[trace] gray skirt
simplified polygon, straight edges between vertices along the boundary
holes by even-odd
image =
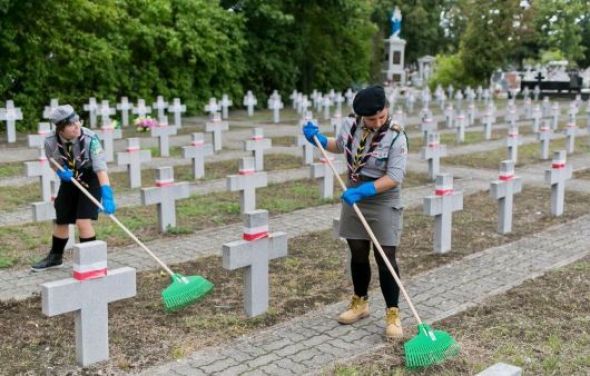
[[[357,205],[365,218],[380,244],[384,246],[399,246],[403,223],[403,207],[392,207],[391,203],[386,200],[374,199],[358,201]],[[352,207],[343,202],[340,219],[340,227],[339,234],[342,238],[349,239],[360,239],[371,240],[369,235]]]

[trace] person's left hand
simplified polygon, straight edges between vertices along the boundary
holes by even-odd
[[[114,214],[116,210],[116,204],[114,198],[113,192],[110,186],[108,185],[103,185],[101,186],[102,198],[102,205],[105,213],[109,215]]]
[[[313,137],[317,138],[322,147],[325,148],[327,147],[328,140],[326,136],[319,132],[319,129],[317,125],[311,121],[308,121],[303,128],[303,133],[306,138],[312,145],[317,146]]]
[[[373,182],[366,182],[356,187],[349,188],[341,194],[341,199],[351,206],[352,206],[359,201],[366,198],[371,197],[377,194],[377,192]]]

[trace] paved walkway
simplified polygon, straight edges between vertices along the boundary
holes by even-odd
[[[374,290],[370,302],[373,311],[370,317],[351,326],[341,326],[333,318],[346,307],[346,302],[341,302],[231,342],[192,353],[185,359],[146,370],[142,375],[192,375],[296,375],[321,374],[322,370],[352,357],[374,352],[380,348],[390,345],[383,338],[384,322],[383,318],[384,304],[378,290]],[[404,282],[420,316],[425,322],[432,323],[470,308],[490,297],[504,292],[548,271],[570,263],[590,254],[590,214],[564,225],[556,226],[530,237],[474,254],[457,261],[432,270]],[[401,310],[407,316],[402,320],[407,332],[415,333],[415,322],[405,304],[401,304]]]

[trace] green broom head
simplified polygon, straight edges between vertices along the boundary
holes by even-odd
[[[200,276],[186,276],[176,273],[172,277],[172,282],[166,289],[162,291],[162,298],[167,311],[174,311],[183,308],[196,302],[212,291],[214,285],[206,279]]]
[[[426,367],[444,362],[447,359],[458,355],[460,348],[459,344],[446,332],[432,329],[429,325],[423,323],[418,325],[418,334],[404,344],[406,367],[411,368]]]

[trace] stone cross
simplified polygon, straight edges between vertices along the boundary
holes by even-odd
[[[433,249],[435,253],[442,254],[447,252],[451,249],[452,237],[452,213],[463,209],[463,192],[453,190],[453,177],[449,174],[439,174],[436,178],[434,195],[425,197],[424,200],[424,214],[435,217],[434,234]]]
[[[559,121],[560,111],[559,104],[557,101],[553,103],[551,110],[552,110],[552,114],[551,116],[552,120],[551,125],[551,129],[554,130],[558,129],[559,125]]]
[[[38,125],[38,130],[37,134],[28,135],[28,146],[34,148],[32,147],[39,148],[44,148],[45,139],[51,132],[51,127],[50,123],[44,122],[40,122]]]
[[[493,118],[493,117],[492,113],[490,109],[486,109],[484,113],[483,120],[484,130],[484,134],[485,140],[489,140],[492,138]]]
[[[436,176],[439,175],[440,167],[440,158],[446,156],[447,156],[447,149],[446,145],[440,145],[440,136],[437,132],[429,133],[428,140],[426,146],[422,148],[421,153],[421,158],[427,161],[428,165],[429,176],[431,180],[435,180]]]
[[[254,108],[257,104],[257,100],[255,96],[253,95],[252,91],[248,90],[246,95],[244,96],[243,100],[243,104],[247,109],[247,113],[249,117],[253,116],[254,112]]]
[[[329,96],[329,95],[326,94],[322,99],[322,104],[324,111],[324,120],[329,120],[331,116],[330,114],[330,110],[332,105],[332,101]]]
[[[570,165],[566,165],[566,152],[562,150],[554,152],[551,169],[545,170],[545,182],[551,186],[551,204],[550,211],[553,216],[561,216],[564,211],[565,181],[572,178],[572,168]]]
[[[243,239],[224,244],[222,248],[223,258],[223,268],[233,270],[244,268],[244,307],[247,317],[253,317],[264,313],[268,310],[269,294],[269,261],[277,258],[286,257],[288,253],[287,236],[284,232],[269,233],[268,218],[268,210],[256,210],[244,214],[244,230]]]
[[[199,179],[203,177],[205,172],[205,157],[213,155],[213,148],[211,144],[205,144],[204,139],[203,133],[193,133],[192,138],[191,145],[182,147],[183,159],[192,159],[192,165],[193,175],[194,179]]]
[[[534,100],[537,101],[539,100],[539,97],[541,93],[539,85],[535,85],[533,92]]]
[[[566,150],[567,154],[571,154],[574,153],[575,145],[575,139],[577,131],[577,127],[575,122],[569,122],[566,127],[565,131],[566,139]]]
[[[151,150],[141,150],[140,145],[140,138],[130,138],[126,140],[128,144],[125,152],[117,152],[117,166],[127,166],[127,169],[129,178],[130,188],[134,188],[141,187],[141,163],[151,161]]]
[[[145,117],[152,112],[152,108],[150,106],[146,106],[145,101],[144,99],[138,99],[137,103],[138,104],[133,107],[132,112],[139,117]]]
[[[90,128],[92,128],[93,129],[97,127],[97,113],[100,107],[100,106],[97,102],[95,97],[90,97],[88,103],[83,105],[84,112],[85,111],[89,113],[89,122]],[[49,116],[45,117],[49,119]]]
[[[50,101],[50,105],[44,107],[43,115],[43,119],[50,119],[52,113],[55,108],[59,106],[59,104],[58,99],[54,98],[53,97]]]
[[[121,98],[121,102],[117,103],[115,108],[121,112],[122,126],[126,128],[129,124],[129,113],[133,108],[133,104],[129,102],[127,97],[125,96]]]
[[[342,117],[339,113],[335,112],[333,117],[330,120],[331,126],[334,131],[334,134],[336,138],[339,134],[343,123],[343,119]]]
[[[513,195],[522,191],[522,179],[519,177],[514,175],[514,162],[510,160],[506,160],[501,163],[499,179],[491,182],[490,189],[490,194],[492,198],[498,201],[499,209],[497,233],[506,234],[512,232],[513,202]]]
[[[272,96],[268,99],[268,108],[273,111],[273,122],[277,125],[280,121],[280,110],[283,109],[283,103],[282,103],[280,95],[275,91]]]
[[[110,162],[114,161],[114,139],[122,139],[122,130],[119,128],[113,128],[112,123],[109,122],[108,124],[103,124],[100,130],[95,131],[102,141],[104,152],[106,162]]]
[[[170,157],[169,144],[169,137],[177,134],[177,128],[173,126],[169,126],[166,119],[161,119],[155,127],[150,128],[150,133],[151,137],[158,137],[159,151],[161,157]]]
[[[272,140],[268,138],[264,138],[264,132],[262,128],[254,128],[250,139],[244,141],[244,151],[251,151],[253,156],[255,159],[255,171],[264,171],[264,150],[272,148]]]
[[[174,183],[174,172],[172,167],[161,167],[156,169],[156,187],[141,188],[141,201],[143,205],[148,205],[157,204],[159,228],[160,232],[167,232],[170,227],[176,227],[176,208],[175,204],[176,200],[190,197],[190,190],[188,182],[184,182]]]
[[[179,130],[182,126],[182,113],[185,113],[187,109],[186,110],[186,105],[182,104],[180,98],[174,98],[173,103],[168,106],[168,112],[173,114],[174,122],[174,126]]]
[[[6,121],[7,139],[7,143],[16,143],[16,134],[15,121],[24,119],[23,117],[21,109],[14,107],[14,102],[11,100],[6,100],[6,108],[0,108],[0,121]]]
[[[466,122],[465,115],[461,112],[456,118],[457,123],[456,124],[456,142],[459,143],[463,143],[465,140],[465,132]]]
[[[166,109],[168,108],[168,104],[169,103],[164,100],[163,96],[157,96],[157,98],[156,102],[152,103],[152,108],[156,110],[157,112],[157,116],[158,122],[168,121],[167,120]]]
[[[227,189],[232,192],[236,191],[240,191],[240,206],[242,214],[252,211],[256,209],[256,188],[265,187],[267,186],[267,176],[266,172],[255,172],[255,161],[253,157],[245,157],[240,160],[239,174],[235,175],[229,175],[227,178]]]
[[[57,281],[41,284],[42,313],[50,317],[66,313],[75,312],[76,361],[80,366],[85,367],[97,362],[109,359],[108,322],[108,303],[136,296],[136,272],[135,268],[125,267],[112,270],[107,270],[107,247],[104,241],[93,241],[76,245],[74,249],[73,272],[72,277]]]
[[[539,130],[537,137],[540,142],[541,149],[540,150],[540,158],[543,160],[547,160],[549,157],[549,145],[552,138],[553,132],[549,125],[546,123],[549,121],[545,121],[545,123]]]
[[[41,184],[41,196],[43,201],[51,201],[51,182],[54,178],[55,173],[51,168],[45,154],[45,149],[39,149],[39,156],[37,161],[33,161],[25,162],[26,169],[25,170],[27,177],[39,177]]]
[[[296,109],[299,96],[299,94],[295,88],[289,97],[290,100],[291,98],[292,108],[295,109]]]
[[[300,135],[298,136],[297,145],[298,147],[302,147],[302,152],[303,152],[302,156],[304,165],[309,165],[313,163],[314,155],[314,146],[310,144],[307,140],[304,135]]]
[[[334,97],[333,100],[336,106],[335,113],[336,114],[342,115],[342,103],[343,103],[345,99],[340,92],[337,92]]]
[[[509,128],[506,143],[508,150],[508,159],[513,161],[516,164],[518,161],[518,147],[522,144],[522,140],[519,134],[518,126],[513,126]]]
[[[474,103],[470,103],[468,106],[468,124],[469,126],[473,126],[475,123],[475,119],[477,114],[476,112],[476,108]]]
[[[525,119],[529,119],[532,118],[532,100],[528,97],[526,97],[524,101],[524,115]]]
[[[101,125],[104,129],[105,125],[106,127],[110,127],[112,122],[110,116],[116,114],[116,109],[110,107],[109,105],[109,101],[107,100],[103,100],[98,110],[98,114],[101,118]]]
[[[457,108],[459,111],[462,107],[463,100],[464,98],[463,94],[461,90],[457,90],[457,91],[454,98],[457,105]]]
[[[433,118],[432,116],[424,116],[421,121],[421,125],[420,129],[423,135],[423,141],[425,145],[428,141],[428,138],[430,134],[437,131],[437,123]]]
[[[347,104],[351,109],[355,95],[351,88],[348,88],[344,95],[346,99]]]
[[[548,97],[545,96],[543,99],[542,104],[543,117],[549,117],[551,114],[551,104]]]
[[[228,119],[228,110],[233,104],[233,103],[229,98],[227,94],[223,94],[222,99],[220,102],[220,104],[222,111],[222,119]]]
[[[219,104],[217,102],[216,98],[210,98],[208,103],[205,107],[205,111],[208,113],[210,118],[211,118],[215,117],[218,113],[220,108]]]
[[[213,148],[214,152],[219,152],[222,148],[222,131],[227,131],[229,128],[228,122],[221,120],[219,113],[215,113],[213,117],[212,121],[206,123],[206,129],[205,127],[206,132],[212,132]]]
[[[508,127],[512,127],[516,126],[516,123],[518,119],[518,115],[515,107],[514,104],[509,104],[508,108],[505,115],[506,121],[508,125]]]
[[[533,119],[532,125],[532,129],[533,133],[537,133],[539,130],[542,117],[542,113],[540,105],[536,104],[538,105],[535,105],[532,111],[532,121]]]
[[[454,111],[452,103],[449,103],[447,107],[444,112],[446,124],[446,127],[450,129],[453,128],[454,118]]]
[[[311,168],[311,173],[310,177],[313,179],[319,179],[320,189],[320,198],[325,199],[329,199],[333,198],[334,186],[334,177],[332,169],[330,168],[326,159],[322,157],[320,159],[320,163],[314,163],[310,166]],[[330,156],[330,160],[340,175],[345,172],[344,165],[341,160],[335,160],[334,157]]]

